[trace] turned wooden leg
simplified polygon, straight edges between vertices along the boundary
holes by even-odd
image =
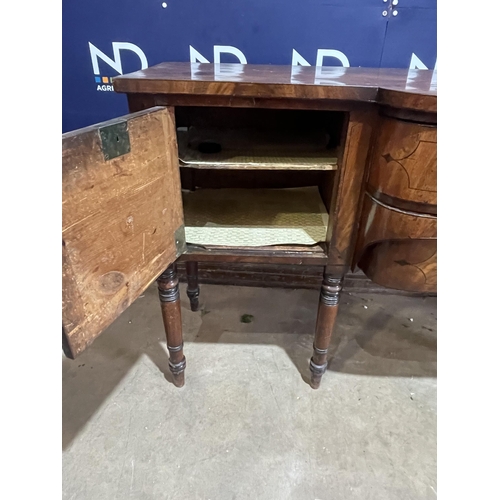
[[[199,295],[200,291],[198,283],[198,262],[194,261],[186,261],[187,285],[187,294],[190,301],[191,311],[197,311],[199,307]]]
[[[313,348],[314,352],[310,361],[311,379],[311,386],[314,390],[319,388],[322,376],[325,372],[327,367],[327,352],[336,319],[340,294],[342,287],[343,277],[337,277],[325,274],[323,280],[320,296],[317,318],[315,336]]]
[[[186,360],[183,354],[183,342],[181,312],[176,264],[173,264],[164,271],[157,280],[161,305],[163,319],[167,340],[167,346],[169,353],[169,367],[173,375],[174,386],[181,387],[184,385],[184,372],[186,365]]]

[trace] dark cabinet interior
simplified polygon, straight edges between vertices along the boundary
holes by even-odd
[[[186,242],[204,245],[224,243],[232,247],[231,238],[218,241],[210,241],[217,231],[207,227],[231,228],[242,237],[234,239],[234,246],[262,246],[280,244],[312,245],[325,241],[334,182],[340,152],[345,113],[326,111],[196,107],[175,107],[175,112],[179,158],[186,224]],[[193,226],[206,228],[207,234],[190,241]],[[256,238],[254,231],[258,226],[271,237]],[[269,232],[274,228],[282,234],[277,238]],[[303,226],[304,233],[299,235],[298,226]]]

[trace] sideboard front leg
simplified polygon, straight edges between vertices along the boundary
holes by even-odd
[[[198,311],[199,305],[199,295],[200,291],[198,283],[198,262],[194,261],[186,261],[187,287],[187,294],[190,301],[190,306],[192,311]]]
[[[325,274],[323,280],[320,296],[316,326],[315,337],[313,346],[314,352],[310,361],[311,379],[311,386],[314,390],[319,388],[322,376],[325,372],[327,367],[327,353],[335,323],[337,314],[340,295],[342,288],[343,278]]]
[[[167,339],[167,346],[169,353],[169,368],[173,375],[173,381],[175,386],[180,387],[184,386],[184,372],[186,365],[186,360],[183,351],[183,345],[182,324],[178,282],[176,266],[174,263],[164,271],[157,280],[163,320]]]

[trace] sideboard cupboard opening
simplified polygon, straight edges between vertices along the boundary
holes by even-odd
[[[292,245],[297,249],[310,252],[312,246],[326,246],[329,210],[341,143],[342,131],[347,115],[341,112],[309,110],[220,108],[216,107],[181,106],[175,108],[176,126],[187,244],[208,248],[218,247],[253,248]]]

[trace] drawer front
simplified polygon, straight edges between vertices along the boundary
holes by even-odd
[[[429,215],[407,212],[384,205],[367,194],[365,196],[355,255],[354,265],[358,265],[372,281],[380,285],[401,290],[421,292],[435,292],[437,277],[437,217]]]
[[[369,278],[376,283],[383,286],[400,290],[419,292],[437,292],[437,240],[400,240],[398,241],[386,241],[373,244],[365,250],[358,265]]]
[[[398,208],[427,213],[436,213],[437,197],[437,128],[433,126],[408,122],[382,116],[379,123],[379,129],[371,157],[368,184],[368,190],[374,197]]]

